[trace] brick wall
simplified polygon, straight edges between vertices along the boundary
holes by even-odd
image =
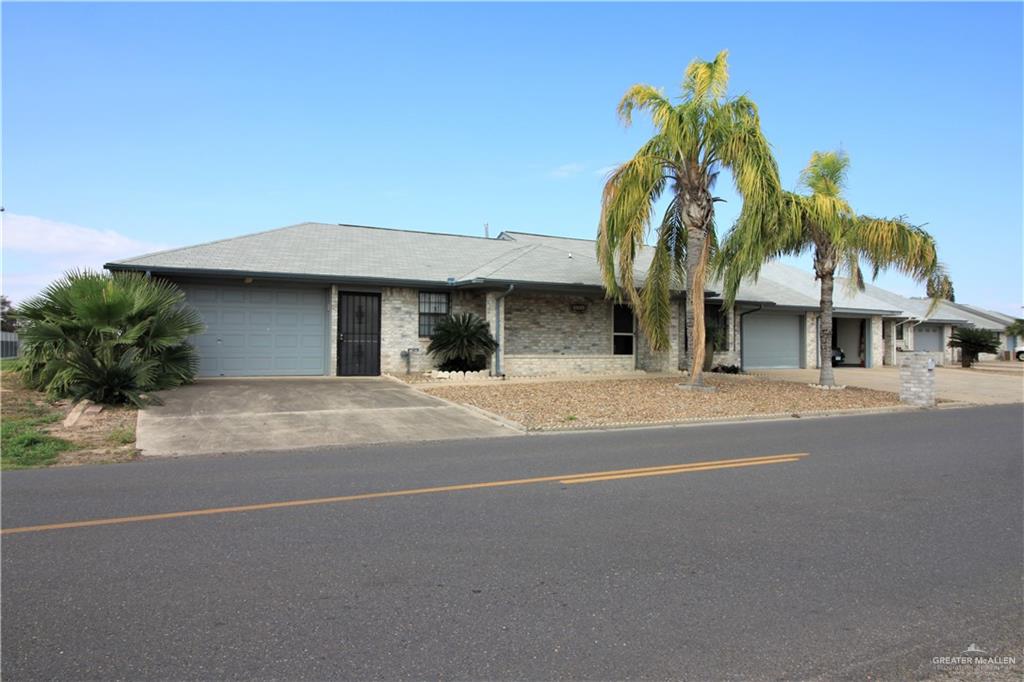
[[[549,354],[537,355],[525,354],[521,355],[509,354],[504,356],[504,369],[508,376],[527,376],[585,374],[612,374],[630,372],[634,370],[634,357],[630,355],[561,355]]]
[[[418,337],[419,289],[386,287],[378,290],[381,296],[381,373],[404,374],[406,370],[406,361],[401,356],[402,351],[411,348],[418,349],[411,354],[411,372],[422,372],[431,370],[434,366],[426,351],[430,339]],[[471,312],[484,317],[484,293],[453,290],[451,294],[452,313]],[[331,286],[331,324],[330,373],[337,374],[337,326],[338,286]]]
[[[635,343],[637,357],[636,362],[637,368],[652,372],[662,372],[677,371],[679,362],[680,324],[680,306],[678,301],[673,301],[669,326],[669,344],[668,348],[658,351],[653,350],[645,335],[637,328]]]
[[[900,396],[901,402],[920,407],[930,407],[935,405],[934,368],[934,353],[928,352],[905,353],[899,368],[900,380]]]
[[[505,351],[506,355],[540,355],[549,354],[572,355],[612,355],[612,302],[600,297],[529,294],[515,291],[504,299]],[[574,312],[570,307],[573,303],[585,306],[584,312]]]
[[[719,365],[740,365],[741,350],[740,317],[734,307],[726,312],[728,350],[713,351],[712,358],[712,366]],[[677,342],[678,368],[687,371],[690,363],[688,350],[685,343],[685,304],[681,299],[678,308],[678,338]]]
[[[503,334],[504,338],[503,372],[510,376],[619,373],[633,371],[641,356],[653,368],[670,361],[672,351],[652,353],[638,329],[634,329],[634,355],[613,355],[612,350],[612,320],[613,302],[599,296],[569,295],[514,292],[503,300],[504,310]],[[573,310],[573,304],[581,310]]]

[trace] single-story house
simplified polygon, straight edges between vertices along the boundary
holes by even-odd
[[[1006,334],[1006,328],[1016,320],[1012,317],[996,311],[987,310],[976,306],[957,303],[950,303],[972,326],[990,331],[998,336],[999,344],[999,352],[995,354],[981,353],[979,359],[983,360],[992,360],[1004,357],[1012,359],[1014,350],[1019,341],[1016,336]]]
[[[687,348],[683,328],[685,291],[674,291],[669,349],[654,351],[639,331],[631,309],[605,298],[594,241],[507,231],[494,238],[345,225],[304,223],[268,231],[149,254],[105,264],[111,271],[136,271],[177,282],[203,318],[207,330],[193,340],[201,358],[200,376],[378,375],[428,371],[434,365],[425,352],[436,322],[451,313],[472,312],[486,319],[500,346],[488,364],[495,375],[531,375],[674,370],[687,367]],[[756,282],[744,282],[733,308],[724,310],[719,285],[711,281],[706,296],[708,326],[715,364],[741,365],[745,369],[819,366],[817,339],[818,286],[812,274],[784,264],[767,263]],[[913,301],[872,286],[866,291],[851,291],[839,280],[836,289],[834,346],[842,348],[850,366],[873,367],[896,362],[895,352],[913,348],[912,326],[923,327]],[[647,248],[637,257],[635,277],[641,282],[652,255]],[[961,315],[947,324],[970,324]]]

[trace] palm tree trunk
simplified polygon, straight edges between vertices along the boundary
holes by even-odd
[[[687,289],[686,294],[686,331],[688,342],[690,369],[690,386],[703,387],[703,366],[705,354],[705,335],[704,294],[707,268],[710,250],[709,229],[713,229],[714,203],[708,185],[704,183],[689,184],[678,180],[676,190],[682,192],[679,205],[682,209],[681,222],[685,226],[687,239],[686,262]],[[696,167],[690,169],[689,178],[701,177]]]
[[[820,305],[819,355],[820,368],[819,385],[831,387],[835,385],[832,363],[833,309],[833,300],[834,278],[832,272],[825,272],[819,276],[821,283]]]
[[[706,233],[703,228],[687,230],[687,333],[689,341],[690,385],[703,386],[703,369],[705,354],[705,326],[704,295],[709,245]]]
[[[694,352],[694,311],[692,303],[693,281],[693,274],[696,270],[697,254],[693,244],[693,233],[688,231],[685,269],[686,279],[686,290],[684,300],[684,319],[685,353],[686,362],[688,368]]]

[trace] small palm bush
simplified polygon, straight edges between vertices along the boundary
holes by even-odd
[[[948,343],[949,348],[961,348],[961,361],[962,367],[968,368],[977,360],[980,353],[996,353],[999,349],[999,341],[997,333],[986,330],[973,328],[958,328],[952,334]]]
[[[437,323],[427,351],[439,364],[441,371],[477,371],[487,367],[487,356],[499,346],[490,332],[488,324],[480,317],[471,313],[464,313],[449,316]]]
[[[130,403],[141,407],[146,393],[192,382],[198,367],[198,357],[186,338],[202,331],[204,326],[198,313],[185,304],[184,294],[175,284],[134,273],[98,273],[90,271],[72,271],[50,285],[38,296],[19,307],[17,315],[23,348],[21,370],[24,383],[53,397],[85,398],[104,403]]]

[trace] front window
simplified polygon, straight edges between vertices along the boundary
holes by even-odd
[[[431,337],[438,322],[448,316],[450,312],[450,293],[419,292],[419,309],[418,332],[420,337]]]
[[[618,355],[632,355],[634,344],[634,317],[631,308],[627,305],[619,304],[615,304],[613,312],[613,354]]]
[[[904,328],[902,324],[897,324],[895,328],[895,338],[898,340],[904,340]]]
[[[723,307],[719,305],[707,305],[705,311],[705,321],[706,339],[712,346],[713,352],[721,352],[729,350],[728,325],[728,321],[726,313]]]

